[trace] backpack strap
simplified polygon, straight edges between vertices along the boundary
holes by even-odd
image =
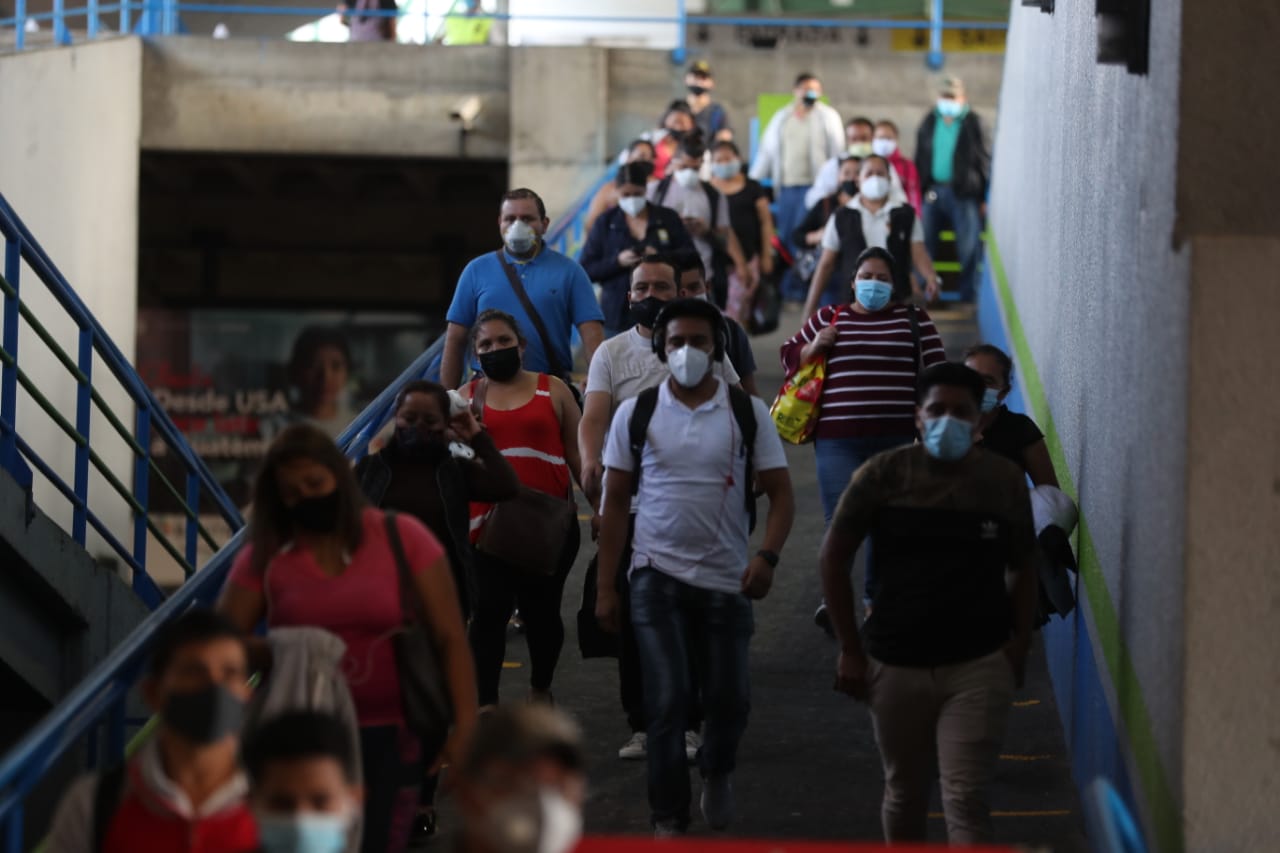
[[[754,446],[757,434],[758,423],[756,419],[753,401],[750,395],[740,388],[730,386],[728,390],[732,412],[742,436],[745,461],[744,482],[745,507],[749,516],[749,527],[754,528],[756,520],[756,503],[753,489],[754,471]]]
[[[108,831],[123,798],[126,775],[126,764],[120,764],[99,775],[96,781],[93,798],[92,831],[93,850],[98,853],[104,850]]]
[[[536,331],[547,358],[551,373],[559,377],[568,377],[568,367],[562,364],[559,356],[553,347],[552,341],[546,325],[534,306],[523,285],[518,274],[506,257],[505,251],[500,249],[494,253],[511,287]]]
[[[633,458],[633,471],[632,496],[638,493],[641,471],[642,452],[647,436],[647,429],[656,410],[660,386],[656,386],[639,393],[629,423],[629,443]]]
[[[718,209],[720,194],[710,182],[703,181],[702,186],[706,194],[710,208],[710,229],[714,232],[718,226]]]
[[[653,200],[654,204],[661,207],[670,188],[673,176],[669,174],[660,180],[655,191],[655,196]]]

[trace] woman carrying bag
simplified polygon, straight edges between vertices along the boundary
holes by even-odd
[[[342,666],[355,703],[365,784],[363,852],[400,853],[406,847],[425,765],[459,761],[473,731],[476,713],[475,681],[455,584],[443,547],[420,522],[406,515],[391,516],[366,505],[347,460],[326,435],[310,425],[295,425],[285,430],[270,446],[257,480],[249,526],[250,542],[238,555],[217,607],[248,634],[265,618],[269,627],[308,626],[323,628],[338,636],[347,646]],[[424,639],[435,665],[435,704],[450,706],[436,716],[446,721],[427,731],[420,728],[425,655],[400,653],[405,638]]]
[[[530,700],[552,703],[551,683],[565,637],[560,611],[563,588],[581,541],[571,481],[581,469],[577,440],[580,411],[568,387],[556,378],[522,369],[525,341],[513,316],[493,309],[481,314],[473,330],[473,345],[484,375],[468,385],[465,392],[499,450],[515,470],[522,485],[520,497],[494,505],[478,503],[472,504],[472,529],[476,547],[477,602],[470,628],[480,707],[496,705],[506,640],[506,625],[517,606],[525,626],[531,662]]]

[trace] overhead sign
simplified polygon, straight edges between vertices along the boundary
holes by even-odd
[[[947,53],[1003,53],[1006,48],[1006,31],[1001,29],[945,29],[942,35],[942,52]],[[892,31],[892,46],[895,51],[924,52],[929,50],[929,31],[922,29]]]

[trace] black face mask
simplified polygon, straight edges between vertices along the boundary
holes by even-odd
[[[222,686],[214,684],[206,688],[190,692],[171,694],[161,712],[163,724],[167,727],[191,742],[202,745],[212,744],[240,731],[243,719],[244,703]]]
[[[679,130],[668,130],[667,133],[673,139],[678,142],[682,142],[689,133],[687,131]]]
[[[653,329],[658,314],[667,302],[651,296],[637,303],[632,303],[630,307],[630,316],[637,325]]]
[[[857,181],[843,181],[840,185],[840,190],[845,194],[852,197],[858,193],[858,185]]]
[[[395,435],[398,449],[406,456],[438,461],[447,453],[447,445],[442,436],[433,433],[427,434],[414,425],[407,427],[397,427]]]
[[[337,525],[339,509],[339,496],[336,489],[328,494],[301,499],[287,510],[290,519],[296,528],[305,531],[317,533],[333,532]]]
[[[700,96],[704,94],[708,91],[708,87],[697,85],[689,85],[687,88],[690,93],[696,96]]]
[[[494,381],[505,382],[515,377],[522,367],[522,361],[518,347],[509,347],[504,349],[496,350],[480,354],[479,359],[482,370],[486,377]]]

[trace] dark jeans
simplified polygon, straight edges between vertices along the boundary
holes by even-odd
[[[808,211],[805,204],[805,196],[810,188],[806,185],[775,188],[776,196],[776,232],[793,256],[800,247],[791,242],[791,234],[804,220]],[[803,302],[807,296],[809,286],[794,274],[794,269],[788,269],[784,275],[780,284],[780,291],[784,301]]]
[[[618,664],[621,702],[631,731],[635,733],[647,731],[642,669],[631,614],[631,592],[628,574],[631,558],[632,539],[634,532],[634,514],[630,519],[627,538],[617,576],[617,588],[619,596],[619,615],[620,627]],[[686,712],[686,731],[700,731],[702,724],[702,710],[696,688],[691,683],[690,700]]]
[[[703,777],[726,775],[735,769],[737,747],[747,725],[750,702],[748,654],[753,625],[752,605],[745,596],[693,587],[661,572],[647,568],[634,571],[631,584],[631,611],[644,675],[646,715],[648,722],[648,791],[652,821],[674,821],[683,829],[689,822],[691,791],[684,737],[691,680],[697,680],[705,713],[704,744],[697,758]]]
[[[538,576],[510,567],[480,552],[476,553],[475,566],[478,592],[476,608],[469,630],[470,643],[475,661],[479,705],[497,704],[499,695],[499,684],[506,647],[506,628],[513,611],[518,607],[524,624],[531,663],[530,685],[533,689],[546,690],[550,688],[565,636],[561,613],[561,601],[565,582],[579,550],[581,529],[575,524],[567,541],[559,570],[552,576]]]
[[[399,853],[406,849],[422,783],[424,766],[418,739],[402,725],[362,726],[359,731],[363,780],[365,790],[363,831],[361,853]]]
[[[958,197],[949,184],[935,184],[926,192],[922,214],[922,225],[925,235],[926,248],[933,259],[938,257],[940,237],[944,222],[949,223],[956,236],[956,250],[961,269],[958,285],[959,292],[963,301],[972,302],[976,294],[977,271],[981,256],[981,231],[982,225],[979,199]]]

